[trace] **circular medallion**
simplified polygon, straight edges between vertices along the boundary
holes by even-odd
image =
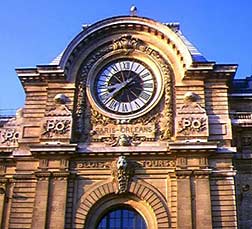
[[[161,93],[161,89],[160,80],[155,75],[152,69],[145,63],[137,59],[117,59],[103,66],[94,77],[93,75],[88,83],[89,87],[88,95],[91,100],[93,105],[103,114],[112,118],[121,119],[130,119],[138,117],[149,111],[155,104]]]

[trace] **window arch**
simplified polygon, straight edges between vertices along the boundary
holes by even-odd
[[[132,181],[129,189],[129,192],[124,195],[115,194],[117,191],[113,182],[111,181],[103,181],[96,184],[87,191],[81,198],[78,203],[78,207],[76,211],[75,217],[74,228],[79,229],[84,229],[94,228],[101,219],[101,217],[105,214],[115,206],[127,205],[131,207],[141,214],[145,220],[148,228],[169,228],[171,227],[169,211],[166,205],[166,201],[161,194],[156,188],[149,184],[143,181],[138,180],[138,182]]]
[[[142,216],[136,211],[132,208],[128,206],[118,206],[115,208],[111,209],[104,214],[101,218],[97,226],[96,225],[96,229],[147,229],[146,223],[145,222]]]

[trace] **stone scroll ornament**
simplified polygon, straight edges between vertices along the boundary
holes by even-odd
[[[117,193],[115,194],[120,194],[124,193],[128,191],[131,180],[134,175],[135,169],[135,163],[131,162],[132,161],[127,160],[125,156],[120,156],[117,160],[113,161],[111,165],[111,169],[112,175],[117,186]]]

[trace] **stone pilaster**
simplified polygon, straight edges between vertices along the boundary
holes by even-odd
[[[178,170],[176,171],[177,179],[177,220],[178,224],[177,225],[179,229],[191,229],[193,224],[192,221],[192,213],[191,192],[191,184],[190,177],[192,173],[192,171],[188,170]]]
[[[65,214],[66,210],[67,190],[67,178],[69,174],[66,172],[55,172],[50,183],[50,188],[49,201],[50,201],[48,209],[48,217],[47,228],[54,229],[64,228],[65,226]]]
[[[210,171],[208,170],[197,170],[199,171],[194,171],[194,180],[195,188],[194,186],[195,194],[195,223],[195,227],[201,229],[211,229],[212,227],[212,222],[211,205],[210,188],[209,177]]]
[[[0,228],[4,227],[3,226],[3,218],[5,206],[6,198],[6,182],[7,180],[5,179],[1,179],[0,184]]]
[[[47,213],[48,199],[49,185],[49,181],[50,173],[48,172],[37,172],[36,174],[37,180],[36,193],[35,200],[34,211],[32,221],[32,229],[36,229],[38,228],[45,229],[46,227]]]

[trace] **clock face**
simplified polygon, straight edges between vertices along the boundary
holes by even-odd
[[[124,119],[138,117],[147,111],[150,106],[155,102],[157,89],[157,81],[153,73],[146,64],[138,60],[132,59],[118,59],[106,65],[99,72],[95,77],[90,86],[91,88],[91,96],[94,100],[95,106],[104,114],[113,118]]]

